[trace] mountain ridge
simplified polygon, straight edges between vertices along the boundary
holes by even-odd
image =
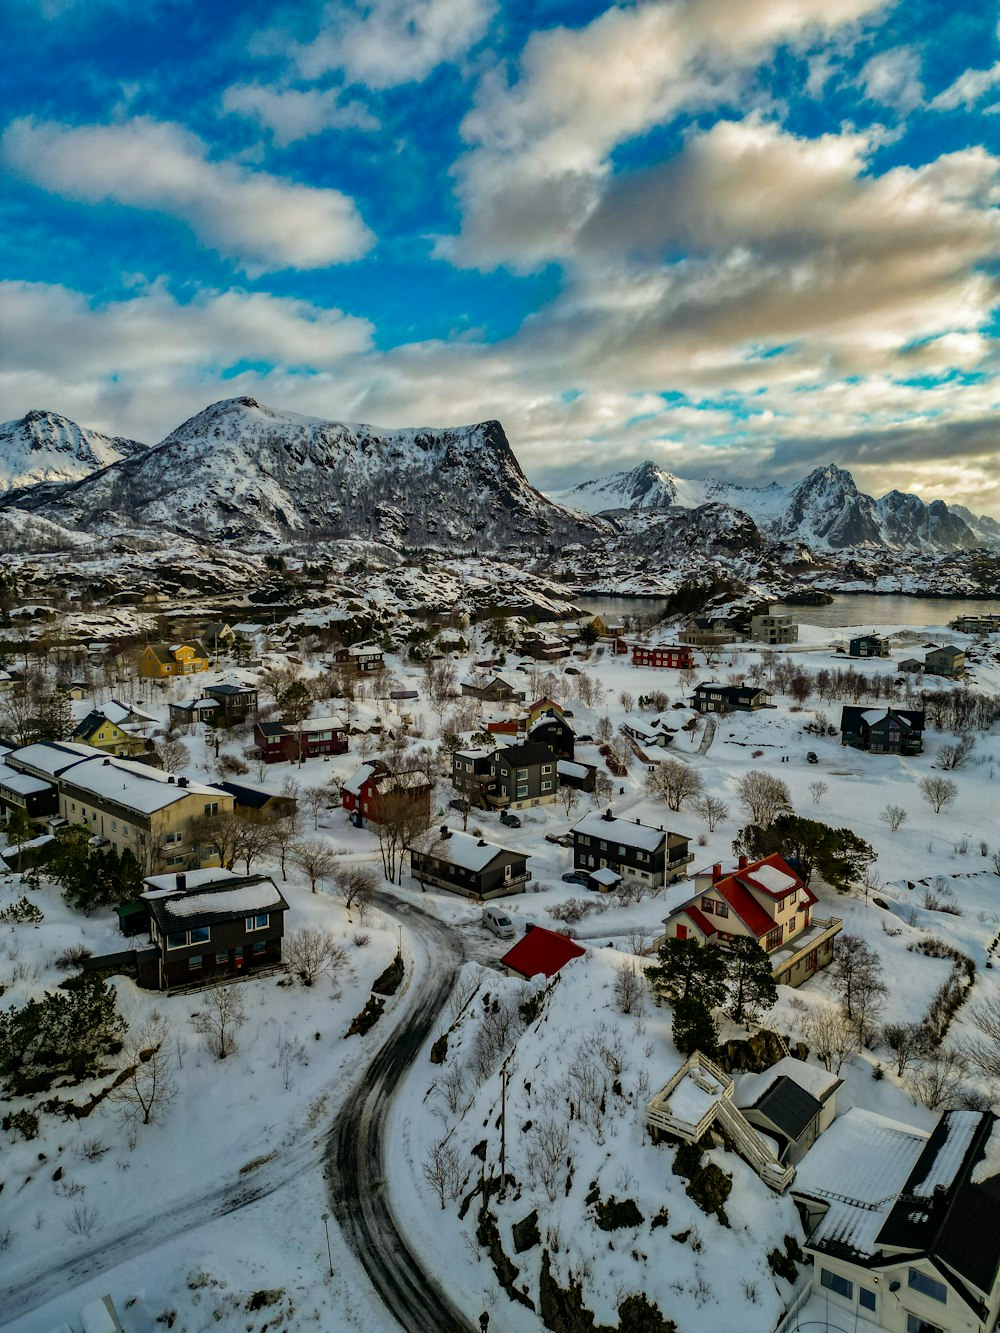
[[[113,437],[81,426],[60,414],[42,409],[32,409],[18,420],[0,423],[0,494],[23,490],[42,484],[60,484],[81,480],[104,467],[146,451],[147,446],[138,441],[122,437]]]

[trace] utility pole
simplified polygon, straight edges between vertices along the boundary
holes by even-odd
[[[500,1162],[501,1180],[499,1197],[502,1201],[505,1197],[506,1157],[506,1104],[507,1082],[508,1075],[505,1063],[501,1071],[501,1080],[502,1086],[500,1130],[501,1134],[500,1143]]]

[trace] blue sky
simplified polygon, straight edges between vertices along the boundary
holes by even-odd
[[[382,425],[455,424],[499,416],[530,478],[545,488],[652,459],[679,474],[793,480],[818,463],[839,462],[877,495],[894,486],[1000,514],[996,336],[1000,122],[1000,57],[995,9],[936,0],[693,0],[630,5],[429,0],[215,6],[176,0],[11,0],[0,161],[3,171],[3,417],[46,406],[96,428],[153,442],[210,400],[249,392],[275,408]]]

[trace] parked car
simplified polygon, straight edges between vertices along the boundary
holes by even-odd
[[[561,878],[564,883],[575,884],[584,887],[589,887],[590,883],[589,877],[585,872],[579,871],[572,871],[563,874]]]
[[[818,756],[815,752],[809,751],[806,757],[808,763],[813,764],[818,763]]]
[[[581,734],[576,737],[577,742],[593,742],[593,736],[589,734]]]
[[[513,923],[509,916],[501,909],[496,907],[486,907],[482,915],[482,923],[484,927],[502,939],[509,939],[514,937],[515,932]]]
[[[470,807],[468,802],[464,799],[460,798],[449,800],[448,805],[449,809],[454,809],[460,812],[465,813]]]
[[[521,820],[517,815],[513,814],[506,810],[502,810],[499,817],[502,824],[512,828],[521,828]]]

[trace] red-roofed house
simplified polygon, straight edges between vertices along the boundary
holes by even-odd
[[[585,950],[567,936],[542,927],[529,925],[525,935],[500,960],[510,976],[519,976],[527,980],[541,973],[548,977],[552,976],[569,961],[584,954]]]
[[[832,961],[834,940],[844,924],[840,919],[813,917],[812,910],[818,899],[801,878],[776,852],[753,863],[743,856],[735,867],[724,869],[721,863],[695,876],[696,894],[676,907],[664,921],[665,932],[656,942],[657,946],[667,938],[694,939],[702,943],[723,945],[738,937],[754,937],[771,959],[776,982],[797,987],[812,974]]]

